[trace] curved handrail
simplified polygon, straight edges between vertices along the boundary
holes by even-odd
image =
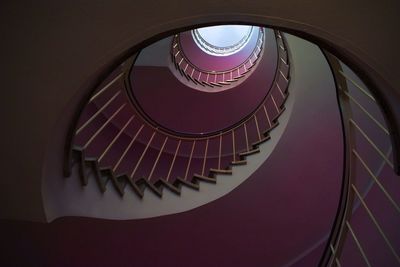
[[[106,184],[109,179],[118,192],[123,196],[125,186],[129,184],[139,197],[143,196],[143,187],[148,188],[161,197],[160,185],[166,187],[179,194],[182,184],[198,190],[198,181],[216,182],[214,175],[218,173],[231,174],[230,165],[240,165],[246,163],[245,158],[250,155],[259,152],[258,145],[269,140],[269,133],[277,124],[278,117],[284,110],[284,103],[287,98],[287,92],[289,81],[289,68],[284,41],[281,35],[277,32],[277,39],[282,45],[278,47],[280,59],[273,88],[259,106],[248,116],[235,125],[226,130],[207,136],[185,136],[172,134],[159,127],[151,124],[135,107],[126,104],[128,100],[124,98],[128,90],[128,75],[135,59],[130,59],[122,65],[122,75],[118,74],[106,85],[95,92],[87,103],[96,102],[98,98],[107,92],[106,102],[97,108],[97,112],[88,114],[76,125],[74,146],[75,162],[80,165],[80,173],[82,184],[86,185],[88,181],[87,167],[93,172],[102,193],[106,190]],[[116,142],[134,120],[141,126],[134,134],[124,148],[118,148],[119,152],[113,154],[112,162],[110,166],[105,161],[110,151]],[[129,113],[128,119],[113,137],[107,136],[108,140],[96,145],[97,137],[102,135],[102,131],[112,123],[114,118],[124,111]],[[143,149],[137,160],[133,162],[133,169],[121,169],[121,164],[135,145],[140,143]],[[117,109],[100,125],[93,127],[86,136],[84,133],[101,112],[107,109]],[[169,163],[168,173],[163,173],[161,178],[155,176],[157,167],[163,156],[167,154],[174,158]],[[143,167],[141,163],[150,160],[154,161],[150,172],[145,177],[138,178]],[[139,140],[139,136],[146,131],[152,135],[144,144]],[[173,172],[174,168],[180,167],[184,174],[182,178],[176,176]],[[147,159],[148,151],[155,150],[158,155],[155,159]],[[118,87],[113,89],[113,83],[122,79],[124,78],[123,88]],[[178,157],[187,161],[186,166],[177,166],[176,160]],[[93,154],[90,149],[101,146],[105,147]],[[204,153],[200,156],[194,153],[195,149],[203,149]],[[183,143],[191,147],[190,151],[181,150]],[[162,141],[158,146],[152,141],[158,139]],[[166,149],[169,143],[171,148]],[[231,143],[227,147],[226,142]],[[173,152],[171,146],[175,147]]]
[[[125,85],[127,89],[127,93],[130,97],[130,100],[135,107],[139,114],[143,119],[149,123],[153,129],[161,132],[166,135],[168,135],[173,138],[176,136],[180,139],[187,140],[203,140],[209,138],[214,138],[220,134],[224,134],[228,132],[233,129],[243,126],[243,124],[251,119],[253,115],[261,110],[270,96],[272,92],[270,91],[264,98],[256,108],[246,116],[241,119],[236,123],[232,125],[214,132],[199,134],[195,134],[185,133],[174,131],[163,126],[156,122],[149,116],[146,113],[141,107],[137,100],[133,94],[132,85],[130,80],[127,74],[125,76]],[[278,57],[282,60],[279,60],[278,67],[276,71],[272,87],[278,83],[280,77],[283,77],[288,83],[290,79],[288,69],[288,65],[286,61],[281,58],[287,56],[285,50],[286,45],[284,40],[278,31],[275,31],[276,37],[284,45],[278,49]],[[129,71],[125,73],[130,73],[131,69],[132,69],[134,64],[133,59],[130,64]],[[283,91],[280,87],[278,91]]]
[[[189,81],[193,82],[196,85],[207,86],[212,87],[216,86],[220,87],[232,84],[249,72],[251,68],[255,65],[259,58],[264,48],[264,30],[260,27],[257,42],[255,47],[246,60],[237,66],[227,70],[221,71],[210,71],[202,69],[193,64],[190,60],[184,53],[181,47],[179,35],[174,35],[171,51],[171,55],[172,61],[175,67],[179,72],[183,76]],[[218,75],[222,75],[222,81],[217,81]],[[199,73],[197,77],[193,77],[195,72]],[[210,76],[214,78],[214,81],[208,79]],[[181,69],[181,65],[186,66]],[[205,80],[200,78],[207,77]]]
[[[369,91],[349,76],[358,77],[333,55],[325,51],[326,57],[330,66],[335,80],[338,96],[338,101],[342,116],[343,131],[345,139],[344,169],[341,196],[335,220],[323,254],[319,266],[341,266],[343,251],[352,249],[344,245],[350,240],[356,244],[357,252],[367,266],[371,266],[371,259],[375,256],[365,249],[366,242],[370,242],[367,246],[377,243],[378,240],[359,239],[360,224],[360,218],[353,220],[353,213],[362,208],[367,216],[364,220],[370,220],[374,228],[369,231],[375,231],[382,237],[379,249],[387,249],[392,256],[392,263],[400,265],[400,257],[398,244],[392,242],[390,236],[384,229],[393,222],[391,220],[400,220],[400,205],[392,196],[385,181],[380,178],[383,169],[388,168],[384,176],[390,176],[394,179],[398,179],[395,173],[394,165],[390,157],[393,150],[391,145],[389,132],[383,121],[379,121],[379,117],[384,116],[375,99]],[[391,219],[380,220],[369,206],[373,202],[374,206],[379,205],[383,201],[391,205],[392,215]],[[370,182],[363,186],[356,181],[365,180],[365,176]],[[376,258],[374,262],[383,266],[388,263]],[[376,192],[371,192],[371,187],[375,184],[380,189]],[[369,201],[364,201],[368,195]],[[378,249],[373,253],[380,253]],[[398,192],[398,188],[393,192]],[[361,171],[357,171],[359,167]]]

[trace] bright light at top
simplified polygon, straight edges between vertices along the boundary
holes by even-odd
[[[205,41],[212,45],[219,47],[225,47],[232,46],[238,43],[249,34],[251,30],[251,26],[235,25],[223,25],[221,26],[216,26],[201,28],[198,29],[198,31]]]
[[[205,52],[212,55],[219,56],[227,56],[236,53],[242,49],[247,43],[249,41],[253,26],[239,25],[222,25],[220,26],[216,26],[200,28],[193,30],[192,33],[193,38],[198,46]]]

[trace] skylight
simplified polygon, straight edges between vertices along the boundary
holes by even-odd
[[[201,50],[202,49],[206,53],[215,56],[228,56],[236,53],[243,49],[248,42],[254,26],[238,25],[222,25],[220,26],[216,26],[200,28],[196,29],[192,31],[192,35],[195,42]]]

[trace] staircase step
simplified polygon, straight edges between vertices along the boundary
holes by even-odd
[[[284,105],[277,114],[273,117],[272,117],[271,121],[273,122],[277,122],[276,121],[279,117],[285,110],[286,109]]]
[[[99,171],[102,176],[104,175],[105,176],[110,178],[113,184],[115,189],[117,190],[121,197],[124,195],[124,183],[126,183],[122,181],[125,180],[120,178],[118,179],[116,178],[111,170],[112,169],[100,169]],[[97,167],[98,169],[98,165],[96,162]]]
[[[210,172],[220,174],[232,174],[232,170],[228,169],[216,169],[212,168],[211,167]]]
[[[202,81],[203,84],[211,87],[215,87],[213,85],[205,81]]]
[[[158,196],[161,197],[162,197],[162,191],[160,190],[156,187],[150,182],[146,179],[145,178],[141,178],[134,182],[138,185],[143,185],[145,189],[145,187],[147,187]]]
[[[141,198],[143,198],[144,194],[144,192],[136,183],[132,181],[132,179],[126,175],[125,174],[121,176],[118,177],[123,177],[126,181],[128,185],[130,185],[134,192]]]
[[[252,144],[253,147],[256,147],[265,142],[269,140],[270,138],[270,136],[268,135],[264,136],[266,137],[260,138],[262,139],[253,143]]]
[[[197,84],[197,81],[193,78],[190,76],[187,77],[194,83]]]
[[[231,84],[227,81],[221,81],[217,83],[220,83],[218,84],[225,85],[229,85]]]
[[[193,189],[198,190],[200,189],[199,184],[193,183],[189,181],[187,181],[179,177],[177,177],[173,184],[176,186],[177,185],[184,185]]]
[[[212,183],[216,183],[217,182],[216,178],[205,176],[197,174],[194,174],[194,178],[199,180]]]
[[[91,165],[91,168],[89,167],[95,174],[97,182],[100,188],[102,193],[104,193],[106,190],[106,186],[109,179],[108,175],[104,176],[103,175],[99,168],[97,161],[98,160],[87,160],[89,161],[85,161],[90,165]],[[118,186],[115,186],[119,192],[120,191],[117,187]]]
[[[260,152],[260,149],[258,148],[254,149],[244,152],[238,154],[240,155],[238,156],[243,157],[255,154]]]
[[[159,178],[159,179],[154,185],[159,188],[160,191],[162,186],[167,188],[174,193],[180,196],[181,192],[180,188],[176,187],[164,179],[163,178]]]
[[[241,160],[237,161],[233,161],[232,160],[231,165],[246,165],[247,163],[247,161],[245,160]]]
[[[270,131],[277,127],[279,124],[279,123],[280,122],[276,121],[274,122],[273,122],[272,126],[263,133],[265,136],[268,136]]]
[[[222,85],[216,82],[208,82],[211,84],[215,86],[222,87]]]

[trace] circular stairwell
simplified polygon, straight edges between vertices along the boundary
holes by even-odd
[[[132,101],[130,93],[129,74],[134,62],[134,57],[130,58],[124,62],[112,73],[105,80],[100,87],[96,89],[87,102],[80,115],[79,121],[76,125],[69,155],[69,167],[78,166],[82,185],[87,186],[89,178],[94,178],[101,192],[105,192],[108,187],[113,187],[122,197],[130,187],[129,193],[133,192],[140,198],[149,193],[162,197],[164,189],[179,195],[183,186],[196,190],[200,190],[201,182],[215,183],[224,176],[232,174],[232,166],[238,166],[247,164],[247,156],[260,152],[259,145],[270,140],[270,133],[278,124],[278,118],[285,109],[284,105],[288,95],[289,73],[288,55],[283,37],[280,33],[275,31],[279,59],[272,88],[265,88],[267,95],[257,107],[243,118],[238,118],[237,123],[213,133],[205,135],[199,134],[188,135],[184,133],[172,132],[156,124],[138,109]]]

